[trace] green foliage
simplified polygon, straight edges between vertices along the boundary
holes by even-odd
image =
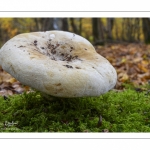
[[[107,129],[110,132],[150,132],[150,93],[145,91],[139,92],[133,89],[127,89],[120,92],[115,91],[111,91],[99,97],[77,98],[68,99],[60,98],[54,98],[51,100],[46,99],[38,92],[25,93],[21,95],[17,95],[11,96],[6,100],[2,97],[0,97],[0,132],[102,132]],[[100,114],[102,117],[102,125],[98,125],[99,118]]]

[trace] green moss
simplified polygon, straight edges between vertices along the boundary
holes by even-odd
[[[21,95],[14,95],[9,97],[5,101],[4,98],[0,96],[0,132],[102,132],[106,129],[110,132],[150,132],[150,93],[146,91],[139,92],[133,89],[127,89],[121,92],[111,91],[99,97],[77,98],[68,99],[58,98],[53,98],[53,100],[50,100],[43,98],[39,92],[25,93]],[[102,116],[102,124],[98,125],[99,117]]]

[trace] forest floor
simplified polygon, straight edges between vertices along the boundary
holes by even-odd
[[[96,51],[103,56],[108,59],[117,71],[118,79],[117,83],[114,89],[98,97],[74,98],[71,99],[55,98],[51,101],[45,98],[38,92],[30,92],[31,89],[27,86],[24,86],[0,68],[0,132],[150,132],[150,62],[150,45],[131,43],[133,44],[108,44],[104,46],[96,46]]]

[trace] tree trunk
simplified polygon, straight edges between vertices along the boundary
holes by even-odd
[[[36,28],[38,28],[38,31],[44,31],[55,30],[59,30],[68,31],[68,22],[67,18],[39,18],[41,19],[36,18],[35,20]]]
[[[112,18],[107,18],[107,39],[112,39],[112,30],[114,22],[114,19]]]
[[[92,18],[92,27],[94,40],[94,44],[96,45],[100,44],[101,45],[102,44],[103,46],[104,42],[104,35],[103,34],[104,30],[102,22],[100,18]]]
[[[64,31],[68,31],[69,30],[68,19],[66,18],[62,18],[62,30]]]
[[[142,24],[144,36],[145,42],[146,44],[150,44],[150,18],[142,18]]]
[[[82,35],[82,18],[80,18],[79,23],[79,34]]]
[[[71,25],[74,33],[79,34],[79,32],[75,24],[74,19],[75,18],[70,18]]]

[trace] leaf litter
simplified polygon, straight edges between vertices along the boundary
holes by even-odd
[[[150,45],[146,45],[141,43],[137,44],[138,43],[127,43],[125,44],[108,44],[104,46],[98,46],[96,47],[96,51],[110,61],[110,62],[115,68],[117,72],[118,78],[117,83],[115,87],[117,89],[121,89],[123,88],[122,84],[125,83],[129,83],[134,85],[135,86],[145,85],[146,84],[150,82]]]

